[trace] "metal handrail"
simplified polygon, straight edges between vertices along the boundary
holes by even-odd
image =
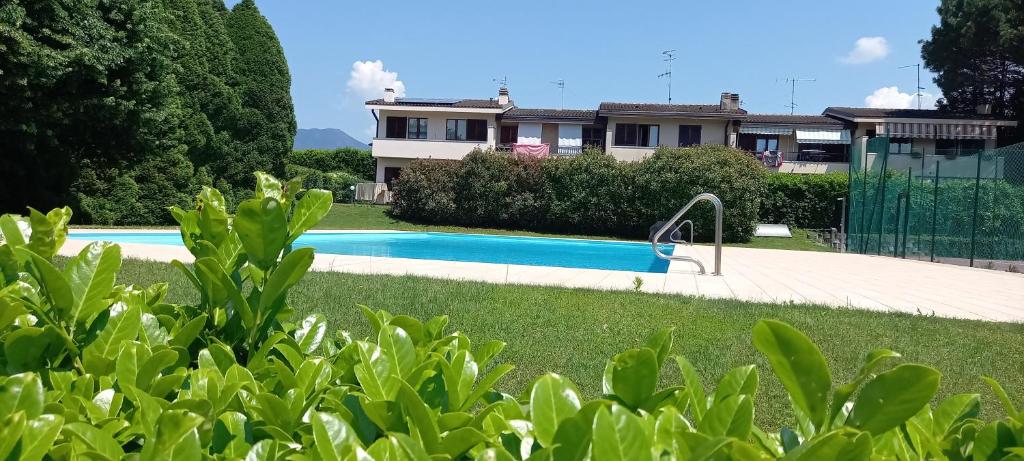
[[[692,220],[685,220],[680,223],[678,227],[669,234],[669,239],[672,243],[681,244],[692,244],[694,241],[694,226]],[[680,229],[687,224],[689,224],[690,233],[690,237],[689,241],[681,240],[676,240],[673,236],[678,232],[681,238],[682,235]]]
[[[662,253],[658,245],[662,235],[666,232],[694,205],[698,202],[705,200],[710,201],[715,207],[715,262],[713,275],[721,275],[722,230],[723,216],[723,206],[721,200],[715,195],[708,193],[703,193],[696,196],[659,229],[652,238],[652,248],[656,256],[661,259],[667,260],[686,261],[691,262],[697,265],[699,269],[699,274],[705,274],[706,271],[702,262],[694,258],[683,255],[669,255]]]

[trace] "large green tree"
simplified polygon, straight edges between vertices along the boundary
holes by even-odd
[[[221,0],[0,0],[0,115],[0,212],[23,212],[26,205],[44,209],[72,203],[79,221],[109,224],[150,224],[171,220],[165,206],[186,203],[199,185],[216,185],[233,197],[244,195],[253,188],[253,171],[283,172],[283,161],[293,142],[295,126],[287,64],[275,33],[250,0],[241,3],[230,13]]]
[[[252,171],[259,170],[283,174],[284,158],[291,151],[297,127],[290,91],[291,79],[283,49],[271,25],[260,13],[253,0],[244,0],[233,7],[226,21],[227,29],[236,51],[235,72],[238,94],[241,99],[242,109],[236,136],[237,142],[232,156],[225,159],[224,176],[231,184],[252,187]]]
[[[183,155],[178,88],[172,73],[160,8],[149,0],[8,0],[0,3],[0,114],[0,171],[3,175],[0,188],[0,207],[4,211],[23,211],[26,205],[44,209],[61,205],[90,194],[109,195],[114,178],[123,178],[122,183],[144,183],[173,187],[149,199],[162,201],[161,206],[187,200],[193,171]],[[117,219],[126,212],[110,210],[110,206],[87,200],[77,203],[87,217],[95,210],[108,209],[100,214]],[[140,199],[131,204],[132,212],[151,217],[160,216],[160,209]],[[140,194],[153,193],[151,188],[139,186]]]
[[[922,41],[922,56],[926,67],[937,74],[935,82],[942,91],[944,97],[939,106],[958,111],[972,111],[980,104],[992,104],[995,114],[1024,122],[1024,4],[1019,0],[943,0],[938,8],[940,23],[932,28],[931,38]],[[1018,129],[1016,137],[1018,141],[1023,130]]]

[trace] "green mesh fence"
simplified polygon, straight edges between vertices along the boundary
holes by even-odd
[[[857,140],[851,160],[847,222],[847,250],[852,252],[948,262],[976,266],[1024,271],[1024,143],[983,151],[947,151],[944,155],[912,154],[890,154],[888,137]]]

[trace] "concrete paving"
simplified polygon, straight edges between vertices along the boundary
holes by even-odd
[[[642,291],[774,303],[806,303],[830,306],[995,321],[1024,322],[1024,275],[990,270],[866,255],[724,247],[723,251],[722,276],[698,275],[692,263],[671,261],[668,274],[569,268],[324,254],[316,254],[312,270],[368,274],[409,275],[458,280],[616,290],[632,290],[637,277],[643,280]],[[121,244],[123,254],[128,257],[168,262],[175,259],[190,263],[193,257],[184,247],[144,244]],[[713,263],[713,246],[676,245],[675,254],[686,254],[700,259],[711,272]],[[60,254],[76,255],[89,241],[69,239]],[[80,232],[111,232],[91,228]]]

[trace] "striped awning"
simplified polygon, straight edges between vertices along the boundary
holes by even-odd
[[[742,134],[756,134],[779,135],[792,135],[794,130],[791,128],[772,126],[745,125],[741,125],[739,132]]]
[[[851,139],[849,130],[843,129],[818,129],[802,130],[798,129],[796,132],[797,143],[804,143],[829,144],[851,144]]]
[[[890,137],[943,139],[996,139],[997,131],[995,126],[976,123],[917,123],[892,122],[880,124],[884,134]]]

